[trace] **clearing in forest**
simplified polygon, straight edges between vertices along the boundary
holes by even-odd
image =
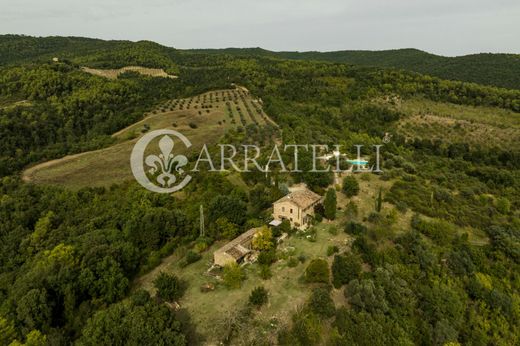
[[[74,155],[36,165],[24,171],[22,177],[26,181],[41,184],[58,185],[76,189],[84,187],[107,187],[133,178],[130,166],[130,155],[133,147],[138,139],[148,131],[160,129],[173,129],[180,132],[188,138],[192,144],[189,152],[184,147],[177,153],[188,154],[198,153],[204,144],[215,144],[228,130],[254,126],[276,125],[264,112],[260,101],[254,98],[246,91],[239,89],[227,89],[207,92],[190,98],[170,100],[160,105],[153,111],[145,115],[144,119],[112,135],[115,141],[114,145],[103,149]]]
[[[80,68],[85,72],[89,73],[93,75],[99,76],[111,79],[115,79],[121,74],[127,72],[134,72],[153,77],[173,78],[172,79],[178,78],[177,76],[169,74],[162,69],[154,68],[150,68],[138,66],[127,66],[122,68],[116,69],[97,69],[85,67]]]
[[[399,121],[397,132],[409,139],[427,139],[432,141],[439,140],[445,143],[464,143],[474,147],[510,149],[520,149],[520,115],[511,111],[490,107],[481,107],[458,105],[432,101],[420,98],[403,100],[397,108],[407,115]]]

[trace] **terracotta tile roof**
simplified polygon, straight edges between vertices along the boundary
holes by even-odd
[[[238,260],[245,255],[250,252],[249,248],[253,237],[260,228],[253,228],[245,232],[215,251],[216,253],[221,252],[225,252],[233,257]]]
[[[321,196],[306,188],[302,189],[296,190],[281,198],[274,203],[274,204],[282,202],[291,202],[295,204],[300,208],[305,209],[319,201],[321,198]]]
[[[251,252],[251,250],[245,247],[240,244],[237,245],[227,250],[226,252],[237,260],[241,258],[250,252]]]

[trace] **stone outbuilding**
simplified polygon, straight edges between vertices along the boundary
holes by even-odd
[[[251,244],[254,237],[261,227],[253,228],[242,234],[237,237],[214,252],[214,263],[219,266],[222,267],[231,263],[236,263],[242,261],[251,251]]]

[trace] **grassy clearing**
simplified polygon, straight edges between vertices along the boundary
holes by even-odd
[[[437,102],[421,98],[402,99],[399,108],[407,114],[431,114],[461,120],[471,121],[506,128],[511,126],[520,127],[520,114],[504,109],[491,107],[459,105],[450,103]]]
[[[86,67],[80,68],[85,72],[98,76],[111,79],[115,79],[121,74],[127,72],[136,72],[140,74],[149,76],[153,77],[172,78],[178,78],[177,76],[168,74],[162,69],[149,68],[138,66],[128,66],[118,69],[97,69]]]
[[[281,259],[271,266],[272,278],[264,281],[258,276],[259,268],[258,264],[251,264],[244,267],[247,274],[247,278],[240,289],[230,290],[222,286],[217,279],[206,274],[207,269],[212,265],[213,251],[224,244],[221,242],[215,244],[205,252],[201,260],[184,268],[179,265],[181,251],[164,260],[162,264],[149,273],[139,279],[135,284],[135,288],[141,287],[148,290],[154,295],[153,280],[161,271],[173,273],[188,282],[188,288],[184,296],[180,301],[181,307],[188,310],[197,326],[198,332],[205,336],[209,344],[216,342],[221,334],[215,327],[219,325],[219,319],[224,316],[247,304],[250,292],[257,286],[262,285],[269,291],[269,300],[268,304],[255,313],[255,320],[250,323],[259,326],[266,326],[273,319],[278,321],[280,325],[289,322],[290,317],[295,308],[304,304],[313,286],[300,281],[310,258],[326,257],[327,246],[335,245],[347,251],[349,236],[340,231],[336,237],[326,232],[331,223],[323,223],[317,226],[318,234],[316,242],[311,242],[302,237],[294,236],[279,245],[279,253],[286,258],[290,252],[295,256],[303,254],[309,259],[304,263],[299,263],[295,268],[288,267],[288,259]],[[215,283],[216,287],[215,291],[204,293],[200,292],[200,287],[207,282]],[[272,338],[276,335],[275,330],[271,330],[272,334],[267,336]]]
[[[149,114],[142,120],[112,135],[117,144],[104,149],[70,156],[37,165],[26,170],[23,174],[23,180],[41,184],[59,185],[75,189],[90,186],[102,186],[107,187],[115,183],[120,183],[132,178],[129,161],[131,151],[135,143],[144,132],[159,129],[174,129],[182,133],[193,143],[188,153],[182,144],[176,147],[175,152],[185,154],[199,152],[203,144],[214,144],[230,129],[248,125],[253,123],[250,117],[246,117],[247,113],[244,103],[253,103],[251,96],[247,93],[238,89],[209,92],[192,98],[167,101],[157,109]],[[266,115],[256,117],[258,126],[262,126],[269,122]],[[240,119],[238,108],[242,110],[243,123]],[[230,112],[237,113],[236,118],[230,118]],[[154,141],[149,147],[154,147]],[[229,101],[229,108],[225,103]]]
[[[408,115],[398,123],[398,132],[409,138],[421,138],[433,140],[438,139],[449,142],[467,143],[474,146],[479,145],[484,147],[519,148],[520,144],[516,139],[520,137],[520,115],[516,113],[502,109],[487,107],[481,107],[465,106],[431,101],[419,98],[415,98],[402,101],[398,108]]]
[[[338,193],[338,206],[342,207],[346,207],[349,202],[353,202],[357,206],[358,212],[356,216],[352,220],[369,226],[370,225],[367,219],[371,213],[375,211],[375,203],[380,189],[381,189],[383,199],[386,192],[389,191],[394,182],[393,180],[387,181],[382,180],[377,176],[365,173],[355,175],[360,187],[359,194],[349,199],[343,193]],[[410,210],[403,213],[399,212],[395,213],[397,217],[391,228],[397,233],[401,233],[410,229],[410,221],[413,214]],[[395,206],[392,204],[387,202],[383,202],[381,212],[382,215],[387,215],[395,210]]]

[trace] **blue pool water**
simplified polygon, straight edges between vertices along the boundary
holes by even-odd
[[[364,165],[368,164],[368,161],[362,160],[348,160],[346,161],[354,165]]]

